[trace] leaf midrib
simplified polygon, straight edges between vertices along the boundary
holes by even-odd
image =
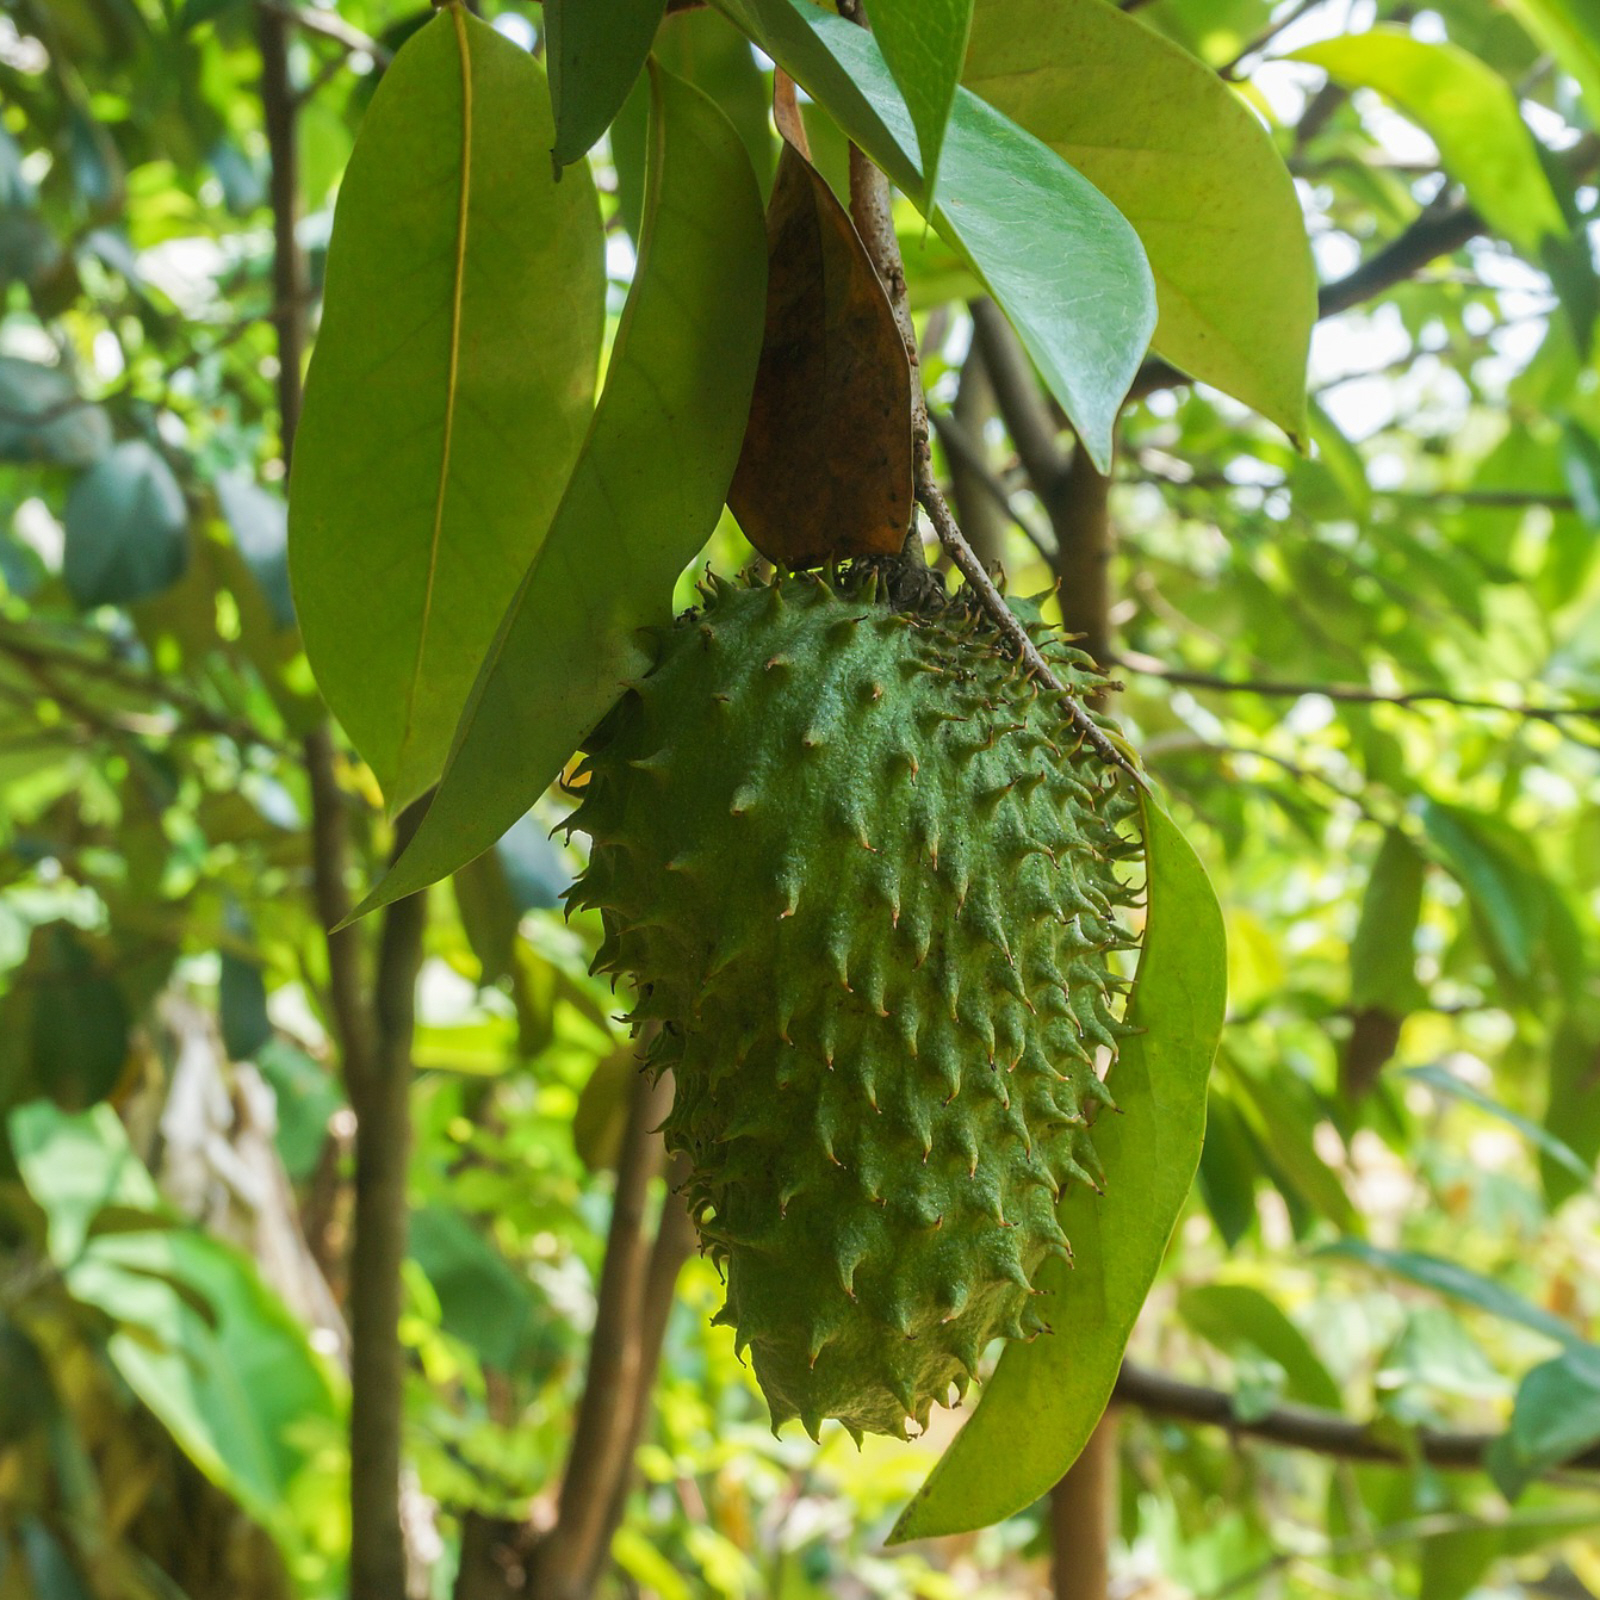
[[[461,175],[446,382],[442,448],[416,654],[406,698],[406,719],[396,758],[397,773],[404,771],[406,753],[413,734],[424,659],[430,629],[454,441],[454,424],[458,390],[471,181],[473,98],[470,49],[466,21],[459,3],[448,7],[461,58],[462,105]]]

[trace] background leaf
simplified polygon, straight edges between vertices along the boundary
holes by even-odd
[[[1110,1397],[1127,1341],[1188,1194],[1203,1141],[1207,1078],[1223,1020],[1226,982],[1225,934],[1215,895],[1191,847],[1151,794],[1142,794],[1148,882],[1146,929],[1128,1019],[1145,1031],[1126,1040],[1110,1080],[1121,1114],[1100,1119],[1094,1140],[1105,1171],[1105,1194],[1071,1185],[1057,1214],[1073,1246],[1074,1264],[1046,1266],[1041,1279],[1057,1334],[1007,1346],[974,1414],[896,1524],[891,1542],[978,1528],[1019,1511],[1048,1490],[1080,1453]]]
[[[341,188],[329,252],[325,304],[295,450],[290,497],[291,568],[305,646],[327,700],[397,809],[436,780],[476,672],[513,588],[545,536],[588,424],[601,337],[603,274],[599,210],[590,176],[582,169],[555,183],[548,156],[553,134],[542,70],[528,54],[459,7],[449,7],[409,40],[381,80]]]
[[[67,499],[64,522],[66,534],[63,573],[74,600],[83,607],[132,602],[162,593],[181,577],[188,563],[187,508],[182,490],[166,461],[143,440],[128,440],[114,447],[77,480]]]
[[[361,908],[363,912],[434,880],[488,848],[545,788],[619,695],[626,679],[650,665],[638,630],[670,619],[672,582],[712,531],[724,500],[745,422],[760,347],[766,273],[760,196],[743,146],[727,119],[699,92],[656,67],[658,98],[640,261],[589,437],[547,539],[517,590],[468,705],[442,783],[410,847]]]
[[[611,0],[602,6],[591,0],[545,0],[546,50],[555,123],[552,157],[560,167],[576,162],[599,140],[615,117],[643,69],[653,38],[665,12],[665,0]]]
[[[1186,1288],[1179,1296],[1178,1309],[1185,1322],[1206,1340],[1232,1356],[1244,1351],[1256,1352],[1276,1363],[1285,1374],[1287,1397],[1305,1404],[1339,1412],[1343,1403],[1341,1390],[1303,1333],[1266,1294],[1246,1284],[1213,1283]]]
[[[1296,51],[1291,58],[1320,66],[1344,86],[1371,88],[1393,100],[1437,145],[1445,168],[1492,227],[1536,263],[1546,236],[1564,237],[1566,225],[1510,86],[1490,67],[1456,45],[1418,40],[1400,28],[1378,27],[1364,33],[1334,39]]]
[[[1177,367],[1249,404],[1298,439],[1305,431],[1305,370],[1311,329],[1316,319],[1316,277],[1295,187],[1267,129],[1225,83],[1201,62],[1107,0],[978,0],[964,77],[967,85],[1053,149],[1098,187],[1132,223],[1148,255],[1160,310],[1154,347]]]
[[[107,1204],[152,1211],[160,1206],[155,1186],[109,1107],[72,1118],[41,1102],[15,1110],[8,1122],[12,1145],[30,1193],[49,1218],[49,1250],[73,1297],[104,1312],[116,1326],[109,1353],[124,1379],[201,1469],[267,1527],[282,1527],[291,1484],[333,1437],[341,1405],[326,1371],[310,1350],[304,1328],[261,1284],[252,1266],[229,1247],[196,1232],[166,1228],[91,1236],[92,1219]],[[205,1318],[190,1303],[196,1295],[212,1312]]]

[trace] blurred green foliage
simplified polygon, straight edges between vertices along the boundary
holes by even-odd
[[[1125,414],[1114,497],[1113,611],[1125,723],[1214,875],[1228,918],[1233,989],[1199,1185],[1132,1346],[1134,1358],[1230,1391],[1244,1420],[1284,1402],[1342,1406],[1402,1442],[1419,1426],[1503,1432],[1486,1474],[1344,1464],[1124,1414],[1118,1566],[1145,1594],[1275,1596],[1325,1589],[1422,1597],[1600,1591],[1593,1490],[1532,1481],[1538,1470],[1599,1439],[1600,863],[1600,386],[1589,345],[1587,251],[1535,262],[1480,238],[1323,326],[1315,343],[1311,455],[1214,390],[1161,390]],[[267,156],[251,0],[11,0],[0,23],[0,1111],[0,1596],[332,1595],[344,1579],[344,1247],[348,1230],[350,1118],[330,1048],[327,948],[311,901],[305,740],[325,715],[296,636],[286,583]],[[583,1373],[630,1057],[610,988],[587,973],[599,923],[555,909],[578,858],[545,836],[566,808],[554,794],[432,900],[420,1001],[406,1298],[408,1527],[431,1593],[448,1594],[466,1512],[522,1516],[553,1498]],[[881,1540],[943,1443],[777,1439],[723,1329],[716,1273],[696,1258],[679,1280],[650,1428],[605,1592],[687,1596],[1014,1595],[1041,1591],[1045,1537],[1038,1509],[981,1534],[885,1554]],[[1325,282],[1457,198],[1425,142],[1375,95],[1322,92],[1317,72],[1248,58],[1238,91],[1265,116],[1297,182]],[[1586,8],[1553,0],[1375,8],[1467,53],[1514,90],[1575,240],[1593,216],[1596,107],[1575,40],[1596,46]],[[427,14],[401,0],[345,0],[293,29],[301,220],[313,317],[339,179],[382,64]],[[951,409],[970,353],[969,275],[920,222],[904,238],[933,406]],[[1154,0],[1140,15],[1215,67],[1228,66],[1288,10],[1307,10],[1293,43],[1337,34],[1344,7]],[[663,50],[762,144],[763,65],[716,19],[694,13]],[[624,220],[640,202],[638,108],[592,159],[609,228],[610,336],[632,263]],[[338,774],[364,883],[390,844],[371,774],[341,744]],[[1043,529],[1046,507],[982,396],[966,414],[1022,522]],[[1051,586],[1048,553],[1007,522],[995,547],[1019,593]],[[538,6],[487,5],[513,43],[538,42]],[[727,571],[751,554],[729,520],[705,555]],[[840,138],[813,114],[819,164]]]

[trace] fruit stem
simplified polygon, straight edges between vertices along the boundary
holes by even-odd
[[[915,496],[946,553],[1000,632],[1040,684],[1059,694],[1074,730],[1103,761],[1127,773],[1141,788],[1149,785],[1134,760],[1100,728],[1085,705],[1053,671],[999,591],[959,527],[937,481],[932,459],[928,410],[921,377],[918,345],[911,316],[903,259],[893,221],[887,177],[858,146],[850,144],[850,214],[884,288],[905,345],[910,365]],[[837,0],[840,15],[864,28],[868,26],[861,0]]]

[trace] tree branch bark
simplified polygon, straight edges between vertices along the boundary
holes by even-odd
[[[1115,1400],[1145,1412],[1195,1424],[1223,1427],[1236,1436],[1257,1439],[1269,1444],[1347,1460],[1400,1465],[1412,1465],[1415,1457],[1368,1425],[1311,1407],[1284,1404],[1246,1422],[1235,1417],[1233,1397],[1222,1391],[1187,1383],[1125,1360],[1114,1391]],[[1423,1429],[1414,1436],[1416,1454],[1433,1466],[1448,1470],[1481,1471],[1497,1433],[1445,1432]],[[1600,1448],[1594,1446],[1572,1459],[1561,1470],[1600,1471]]]

